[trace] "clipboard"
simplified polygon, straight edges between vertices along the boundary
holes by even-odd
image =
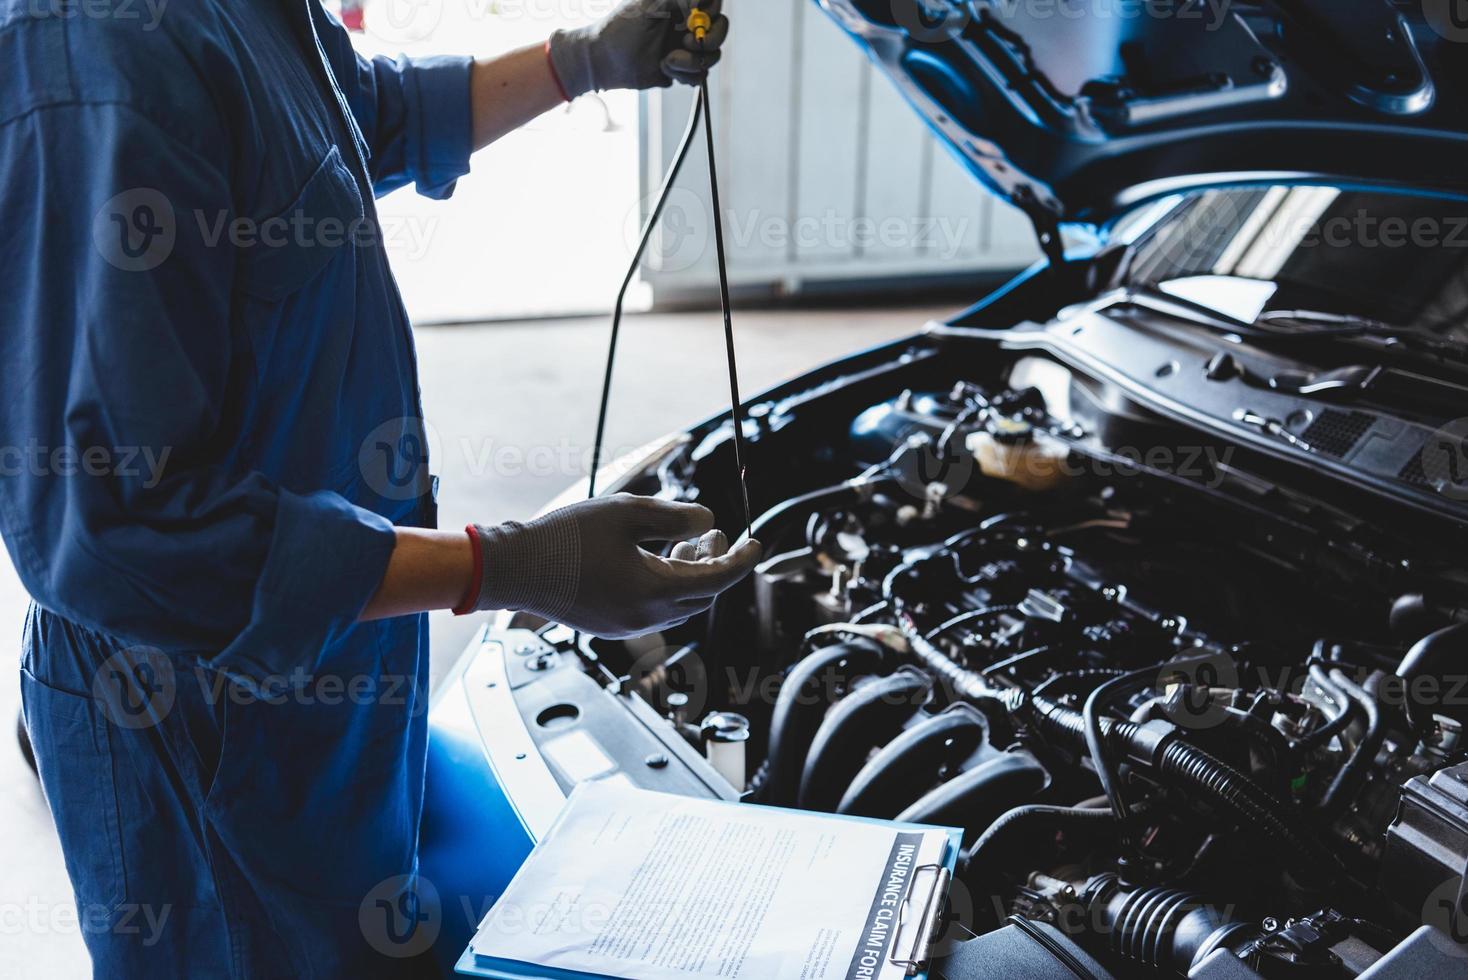
[[[935,943],[961,847],[962,829],[843,815],[818,813],[813,815],[825,819],[861,823],[889,828],[897,832],[942,831],[948,839],[940,862],[930,862],[913,868],[902,898],[890,948],[886,954],[889,963],[905,970],[906,976],[915,980],[926,980],[929,959]],[[620,980],[604,975],[516,961],[493,959],[477,955],[471,942],[455,964],[455,974],[487,980]],[[787,809],[751,804],[729,802],[726,806],[790,813]]]

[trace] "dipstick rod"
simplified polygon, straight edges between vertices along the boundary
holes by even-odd
[[[716,166],[708,84],[706,75],[700,84],[700,100],[702,108],[710,186],[710,198],[714,233],[730,392],[734,455],[743,511],[745,534],[749,533],[752,520],[747,484],[743,430],[742,402],[739,391],[735,344],[732,323],[721,209]]]

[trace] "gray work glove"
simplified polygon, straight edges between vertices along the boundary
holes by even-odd
[[[707,609],[716,596],[745,577],[760,558],[759,542],[744,540],[731,552],[722,532],[712,531],[713,515],[706,507],[622,493],[572,504],[525,524],[512,522],[492,527],[475,525],[482,561],[481,589],[474,608],[526,611],[600,637],[618,639],[670,628]],[[667,559],[640,547],[648,541],[679,541]],[[697,546],[683,540],[700,536]]]
[[[669,86],[673,80],[696,85],[720,57],[720,48],[728,32],[728,19],[720,14],[722,0],[706,0],[696,4],[691,0],[626,0],[603,20],[583,28],[554,31],[549,42],[549,53],[553,68],[568,98],[573,99],[591,90],[640,89]],[[686,30],[687,14],[696,5],[709,14],[712,24],[701,41]]]

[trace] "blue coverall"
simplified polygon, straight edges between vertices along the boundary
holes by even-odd
[[[385,570],[396,526],[435,523],[410,327],[390,271],[372,197],[411,182],[428,197],[448,197],[471,154],[469,59],[363,60],[316,0],[170,0],[161,6],[141,0],[0,0],[0,61],[8,75],[0,108],[1,361],[8,368],[0,408],[0,532],[33,602],[23,638],[22,703],[97,977],[385,977],[406,971],[391,919],[415,872],[425,764],[426,618],[355,623]]]

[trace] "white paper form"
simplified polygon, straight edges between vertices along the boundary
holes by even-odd
[[[893,980],[907,972],[891,963],[906,894],[921,867],[941,863],[949,840],[943,831],[911,829],[820,815],[666,795],[617,784],[595,781],[578,785],[558,819],[486,917],[471,945],[476,961],[502,960],[629,980],[690,980],[696,978],[823,980]],[[912,944],[920,897],[900,938],[904,952]]]

